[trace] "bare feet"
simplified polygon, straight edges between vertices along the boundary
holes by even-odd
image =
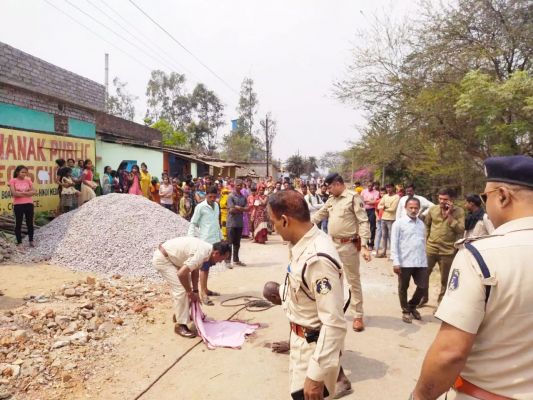
[[[278,353],[281,354],[285,354],[289,353],[290,349],[290,345],[289,342],[285,341],[280,341],[282,342],[273,342],[272,345],[272,352]]]

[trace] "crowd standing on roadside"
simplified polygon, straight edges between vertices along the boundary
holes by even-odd
[[[415,399],[435,399],[453,385],[458,393],[457,399],[479,398],[504,399],[533,397],[533,379],[525,378],[531,366],[531,343],[523,339],[523,333],[532,330],[532,275],[527,270],[533,249],[533,158],[525,156],[494,157],[485,161],[487,184],[484,194],[467,194],[461,207],[454,189],[442,187],[436,195],[437,204],[416,193],[414,185],[379,185],[371,180],[348,187],[340,174],[332,173],[322,179],[246,179],[215,177],[171,177],[165,171],[160,178],[150,175],[147,164],[129,166],[124,162],[115,170],[106,165],[100,180],[95,179],[91,160],[59,160],[56,179],[60,201],[59,212],[69,212],[100,194],[120,193],[143,196],[190,221],[189,238],[162,244],[154,256],[154,264],[171,286],[175,307],[176,333],[186,337],[195,336],[188,326],[188,302],[199,300],[204,304],[213,304],[210,297],[220,295],[208,288],[209,269],[216,262],[227,260],[230,266],[247,266],[240,258],[241,239],[246,238],[257,244],[265,244],[274,229],[288,242],[293,266],[289,266],[286,284],[278,287],[285,292],[278,301],[286,308],[291,325],[291,351],[300,354],[291,358],[291,391],[301,388],[308,398],[323,398],[323,391],[335,391],[335,378],[339,376],[341,349],[332,337],[342,342],[345,332],[343,320],[341,284],[345,281],[351,293],[347,311],[352,317],[352,331],[364,332],[363,287],[359,272],[361,255],[368,262],[372,256],[388,258],[397,277],[401,320],[410,324],[422,318],[417,309],[429,302],[429,282],[433,269],[438,265],[440,273],[440,288],[435,315],[443,324],[426,357],[419,380],[411,396]],[[16,239],[19,246],[22,242],[22,221],[26,221],[29,244],[33,246],[34,188],[26,166],[17,167],[9,183],[14,205]],[[311,366],[318,342],[322,350],[332,352],[329,361]],[[312,302],[301,303],[287,285],[302,289]],[[316,262],[325,274],[319,276],[304,266]],[[407,292],[412,279],[415,289],[410,299]],[[349,381],[337,382],[344,389],[350,390]],[[498,329],[500,321],[508,321],[504,329]],[[183,246],[198,252],[194,257]],[[306,288],[306,272],[312,285]],[[489,348],[498,356],[486,356]],[[507,357],[509,364],[498,362]]]

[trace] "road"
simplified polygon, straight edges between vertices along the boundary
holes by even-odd
[[[87,389],[77,393],[76,398],[134,399],[139,394],[179,357],[180,361],[142,396],[143,400],[208,399],[288,399],[288,356],[272,353],[267,346],[273,341],[287,339],[289,334],[288,322],[279,306],[258,314],[241,310],[234,318],[261,324],[262,328],[246,341],[241,350],[225,349],[208,350],[202,343],[184,355],[198,341],[179,337],[173,333],[170,304],[158,304],[154,312],[155,324],[146,325],[125,339],[110,358],[102,361],[96,368],[97,374],[86,383]],[[421,309],[423,319],[409,324],[402,322],[397,293],[396,277],[392,274],[390,262],[383,259],[375,259],[361,266],[367,329],[362,334],[348,330],[342,363],[355,391],[345,399],[398,399],[407,398],[416,381],[425,352],[435,335],[440,323],[433,316],[434,306]],[[210,318],[223,319],[229,317],[236,309],[219,306],[221,300],[245,294],[260,296],[264,283],[269,280],[283,281],[287,263],[288,249],[275,234],[266,246],[243,241],[240,258],[249,265],[217,273],[210,277],[210,287],[224,294],[215,301],[215,306],[203,308]],[[432,302],[436,297],[438,279],[432,278]]]

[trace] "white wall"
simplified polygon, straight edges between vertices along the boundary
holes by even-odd
[[[97,138],[96,141],[96,171],[102,176],[104,167],[108,165],[112,167],[115,171],[123,160],[136,160],[139,167],[142,162],[147,164],[149,173],[153,176],[157,176],[160,180],[163,169],[163,152],[157,150],[133,146],[127,145],[104,142]]]

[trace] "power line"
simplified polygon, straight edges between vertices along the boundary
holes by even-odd
[[[135,36],[130,32],[122,25],[117,21],[103,11],[94,4],[89,0],[86,0],[90,3],[101,12],[113,21],[132,36],[141,42],[147,47],[159,52],[167,57],[169,61],[176,63],[181,68],[186,71],[191,75],[200,80],[194,73],[174,58],[169,54],[166,54],[166,50],[160,47],[155,41],[151,44],[149,41],[144,39],[145,34],[139,29],[125,18],[121,13],[117,11],[110,5],[104,0],[98,0],[103,5],[119,18],[134,31],[140,36]]]
[[[73,17],[63,10],[56,6],[48,0],[44,0],[46,3],[67,17],[83,27],[94,35],[126,55],[127,56],[145,68],[149,71],[153,70],[137,58],[121,48],[115,45],[111,42],[84,24]]]
[[[71,2],[70,0],[65,0],[65,2],[86,16],[114,34],[120,38],[146,55],[150,57],[154,57],[154,55],[150,54],[141,47],[134,43],[130,40],[114,30],[90,14]],[[156,55],[156,59],[163,64],[166,68],[174,69],[170,66],[163,60]]]
[[[160,29],[176,43],[189,54],[199,63],[233,92],[236,94],[240,94],[221,77],[201,60],[170,33],[158,23],[132,0],[128,1],[135,7]]]

